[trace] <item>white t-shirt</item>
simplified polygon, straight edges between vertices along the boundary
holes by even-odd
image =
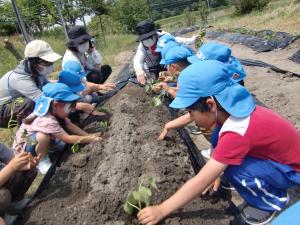
[[[65,66],[66,62],[71,61],[75,61],[81,64],[82,69],[84,70],[86,65],[86,59],[84,55],[79,53],[77,53],[77,54],[68,49],[67,49],[63,57],[62,62],[62,69],[64,69],[64,64]]]

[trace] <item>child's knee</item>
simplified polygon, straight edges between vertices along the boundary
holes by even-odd
[[[0,191],[0,213],[3,213],[9,205],[11,202],[11,194],[9,190],[5,188],[1,188]],[[1,222],[0,224],[1,225]]]
[[[40,132],[39,131],[36,135],[36,139],[38,143],[42,143],[49,144],[51,139],[50,137],[51,136]]]

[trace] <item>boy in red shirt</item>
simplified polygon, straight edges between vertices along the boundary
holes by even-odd
[[[198,126],[209,128],[216,126],[221,126],[218,143],[212,157],[196,176],[188,181],[170,198],[158,205],[145,208],[139,212],[138,217],[142,224],[151,225],[155,224],[172,212],[185,205],[202,192],[224,172],[224,175],[244,199],[246,203],[241,212],[241,217],[246,224],[267,224],[277,212],[282,210],[288,202],[287,189],[300,183],[300,134],[288,121],[269,109],[255,105],[254,99],[247,89],[230,79],[230,73],[226,65],[215,60],[207,60],[193,64],[181,72],[178,81],[179,88],[175,99],[170,106],[176,108],[187,108]]]

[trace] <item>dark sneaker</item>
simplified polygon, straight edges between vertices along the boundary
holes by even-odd
[[[9,206],[7,211],[12,214],[20,214],[25,207],[30,203],[31,199],[30,199],[26,197],[21,200],[16,202],[12,202]]]
[[[277,211],[271,212],[264,211],[247,205],[248,206],[244,207],[241,213],[241,218],[244,220],[245,224],[254,225],[264,225],[269,223],[274,217],[277,213]]]
[[[198,126],[192,126],[190,129],[191,133],[195,135],[203,134],[202,133],[202,132]]]

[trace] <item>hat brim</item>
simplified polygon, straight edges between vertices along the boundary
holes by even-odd
[[[161,59],[160,62],[161,65],[166,65],[166,63],[165,59]]]
[[[218,94],[214,95],[220,104],[231,116],[239,118],[246,117],[250,115],[252,113],[256,106],[253,96],[249,93],[247,89],[240,85],[240,84],[232,82],[232,85],[228,86]]]
[[[75,94],[71,94],[61,99],[57,99],[58,101],[71,102],[72,102],[77,100],[81,97]]]
[[[171,103],[169,106],[176,109],[181,109],[186,108],[190,106],[196,102],[200,97],[187,98],[183,97],[176,97]]]
[[[189,63],[193,64],[198,62],[201,61],[196,55],[194,55],[187,58],[187,59]]]
[[[158,30],[156,29],[152,31],[145,34],[139,35],[139,38],[138,36],[137,41],[141,41],[150,37],[154,34],[158,32]]]
[[[85,88],[86,87],[82,84],[79,84],[79,85],[71,87],[70,88],[73,93],[74,91],[74,93],[83,91]]]
[[[43,56],[38,57],[48,62],[51,62],[52,63],[60,59],[61,57],[62,59],[62,56],[54,52],[47,54]]]
[[[67,47],[76,47],[82,43],[88,41],[92,39],[92,36],[88,34],[83,34],[85,35],[82,35],[74,39],[70,39],[67,43]]]

